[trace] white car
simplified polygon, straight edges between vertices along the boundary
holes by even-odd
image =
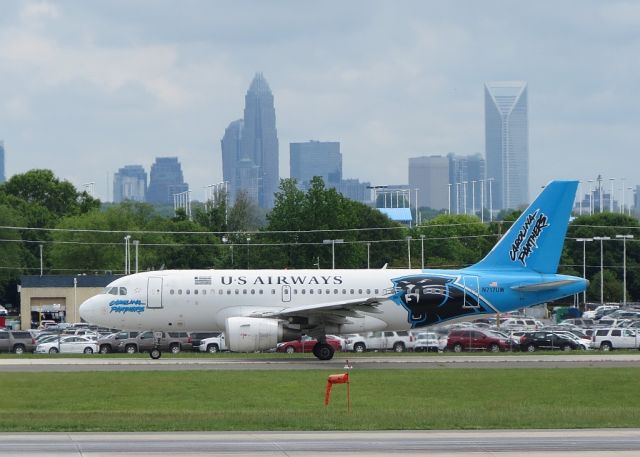
[[[59,352],[62,353],[79,353],[90,354],[98,352],[98,346],[95,340],[90,339],[83,336],[64,336],[57,340],[57,339],[44,343],[38,345],[34,352],[37,353],[45,353],[54,354]]]
[[[596,328],[592,337],[592,347],[598,349],[605,351],[609,351],[613,349],[638,349],[640,346],[640,339],[636,331],[632,329],[616,328]]]

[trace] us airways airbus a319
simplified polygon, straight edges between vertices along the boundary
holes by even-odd
[[[224,331],[228,348],[239,353],[272,349],[280,342],[294,340],[307,333],[319,340],[312,352],[320,360],[330,360],[335,351],[325,340],[326,334],[341,334],[383,330],[406,330],[512,311],[576,294],[586,289],[587,281],[583,278],[556,274],[577,187],[577,181],[554,181],[549,184],[481,261],[469,267],[455,270],[430,269],[272,270],[173,270],[138,273],[114,280],[103,292],[85,301],[80,308],[80,315],[86,322],[128,330],[153,330]],[[158,349],[152,351],[152,358],[161,357]]]

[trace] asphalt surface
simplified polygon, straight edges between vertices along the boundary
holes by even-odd
[[[394,455],[479,456],[514,455],[525,453],[528,457],[541,456],[628,456],[640,454],[640,429],[594,429],[586,430],[452,431],[342,432],[283,432],[149,433],[34,433],[24,434],[0,433],[0,456],[56,456],[83,457],[139,455],[168,456],[190,456],[221,455],[246,456],[333,456],[352,455],[383,456]]]
[[[280,357],[255,359],[239,358],[220,358],[205,356],[201,358],[171,358],[164,355],[162,359],[102,357],[98,355],[73,358],[23,358],[15,357],[0,359],[0,370],[7,372],[90,371],[161,371],[194,370],[265,370],[344,369],[348,359],[353,369],[417,369],[468,368],[564,368],[587,367],[607,368],[614,367],[640,367],[640,354],[622,354],[594,352],[585,354],[547,354],[543,353],[516,355],[462,355],[408,356],[358,357],[349,359],[349,354],[345,353],[339,355],[330,361],[320,361],[314,358],[290,357],[284,358]]]

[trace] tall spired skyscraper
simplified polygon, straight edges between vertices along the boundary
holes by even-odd
[[[491,188],[494,209],[516,209],[521,206],[529,203],[529,168],[527,83],[520,81],[506,81],[485,83],[485,138],[487,179],[492,179]]]
[[[229,191],[233,201],[240,191],[245,191],[251,196],[256,196],[258,205],[263,208],[272,208],[274,204],[274,194],[277,190],[279,185],[279,150],[275,118],[274,98],[268,84],[261,73],[257,73],[254,78],[245,97],[244,119],[232,122],[226,130],[222,142],[223,172],[224,180],[229,182]]]

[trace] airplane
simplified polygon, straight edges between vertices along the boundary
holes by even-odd
[[[272,349],[280,342],[295,340],[305,333],[318,339],[312,353],[320,360],[331,360],[335,351],[325,340],[327,334],[343,334],[385,330],[397,331],[467,320],[528,307],[580,293],[586,289],[588,281],[579,277],[556,274],[578,183],[574,181],[551,181],[482,260],[471,266],[455,270],[433,269],[399,269],[209,270],[175,270],[142,272],[119,278],[108,285],[104,292],[88,299],[80,306],[80,316],[86,322],[123,330],[184,331],[225,331],[228,349],[235,352],[250,352]],[[150,356],[158,359],[162,353],[155,347]]]

